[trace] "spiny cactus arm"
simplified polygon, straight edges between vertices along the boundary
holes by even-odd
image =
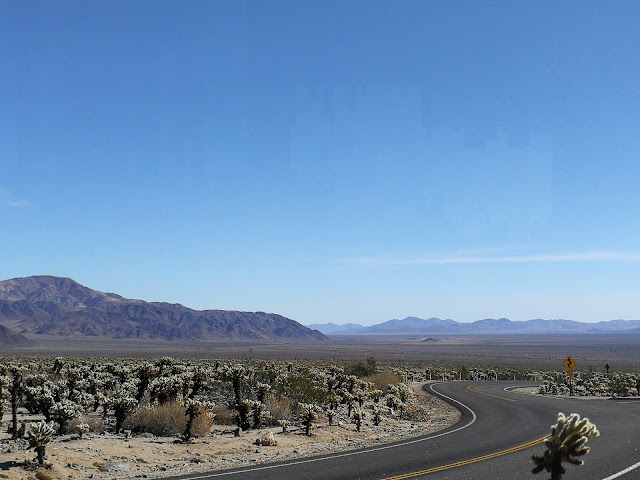
[[[538,473],[545,470],[551,473],[551,480],[561,480],[563,475],[566,471],[562,465],[562,461],[577,465],[583,465],[583,460],[575,457],[583,456],[591,449],[585,445],[588,439],[599,435],[599,431],[587,418],[581,419],[579,415],[574,413],[567,417],[562,413],[558,413],[558,422],[551,427],[551,437],[544,442],[547,448],[542,457],[534,454],[532,458],[535,465],[531,473]]]

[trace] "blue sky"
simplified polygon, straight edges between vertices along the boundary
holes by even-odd
[[[304,323],[375,323],[411,315],[469,321],[487,317],[564,318],[586,321],[640,318],[640,55],[640,3],[629,1],[607,2],[250,1],[188,2],[12,2],[0,0],[0,252],[0,279],[43,274],[69,276],[92,288],[151,301],[179,302],[191,307],[277,312]]]

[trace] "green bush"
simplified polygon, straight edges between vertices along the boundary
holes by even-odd
[[[354,375],[360,378],[369,377],[375,375],[378,370],[376,359],[370,356],[366,361],[359,361],[349,365],[345,367],[344,371],[346,375]]]

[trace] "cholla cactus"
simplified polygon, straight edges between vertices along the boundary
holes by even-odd
[[[258,401],[262,403],[265,403],[266,398],[266,394],[271,390],[271,385],[259,382],[257,382],[256,385],[256,396]]]
[[[310,436],[310,430],[313,422],[322,411],[321,407],[315,404],[299,403],[300,415],[302,419],[305,426],[305,431],[306,435]]]
[[[28,436],[30,447],[35,449],[37,456],[38,465],[44,465],[45,445],[50,442],[55,431],[54,427],[44,421],[41,421],[37,423],[31,423],[27,434]]]
[[[22,391],[24,387],[23,376],[26,369],[23,365],[13,364],[8,366],[8,372],[11,373],[12,379],[10,388],[11,396],[12,423],[9,431],[14,439],[19,437],[18,432],[19,434],[17,415],[18,404],[22,396]]]
[[[534,454],[532,458],[536,466],[531,472],[538,473],[544,470],[551,473],[551,480],[561,480],[563,475],[566,471],[562,465],[565,461],[575,465],[583,465],[583,460],[575,458],[589,453],[590,448],[584,446],[589,438],[597,437],[599,433],[595,426],[587,418],[581,419],[578,413],[573,413],[568,417],[559,412],[557,424],[551,427],[551,437],[545,443],[547,450],[542,457]]]
[[[78,435],[80,439],[82,439],[84,435],[90,431],[90,427],[89,424],[85,423],[77,423],[79,424],[75,425],[74,430]]]
[[[264,404],[257,400],[249,400],[244,402],[247,407],[251,412],[253,419],[253,428],[258,429],[262,427],[262,420],[270,413],[264,410]]]
[[[76,403],[66,399],[65,399],[53,405],[50,410],[51,418],[59,424],[58,433],[63,434],[67,433],[67,425],[70,420],[79,416],[83,409]]]
[[[406,403],[411,396],[413,392],[411,388],[407,385],[401,382],[398,386],[398,395],[402,403]]]
[[[0,374],[0,425],[1,427],[2,418],[7,409],[9,405],[8,396],[8,389],[10,385],[10,379],[6,376]]]
[[[383,404],[377,403],[373,405],[373,421],[375,426],[379,425],[383,417],[387,412],[387,408],[382,405]]]
[[[135,398],[123,396],[124,397],[119,397],[112,400],[112,406],[114,411],[114,415],[116,419],[115,429],[115,433],[119,433],[123,423],[127,416],[128,416],[134,411],[137,406],[137,402]]]
[[[203,402],[193,399],[189,398],[184,401],[183,405],[186,409],[185,414],[188,418],[185,430],[182,436],[182,440],[186,443],[190,441],[192,437],[192,433],[191,431],[194,420],[202,413],[205,407]]]
[[[328,408],[325,410],[325,414],[328,420],[329,427],[333,425],[333,422],[337,415],[337,411],[334,409]]]
[[[385,402],[386,406],[392,409],[392,410],[398,408],[402,411],[403,405],[402,401],[397,396],[392,394],[388,394],[385,398]]]
[[[223,377],[232,382],[232,387],[234,394],[234,400],[233,407],[236,411],[236,418],[237,424],[241,429],[246,430],[250,428],[250,424],[248,420],[249,409],[244,401],[245,401],[243,389],[249,377],[248,373],[243,366],[234,364],[226,367],[222,373]]]
[[[379,401],[383,397],[384,393],[381,389],[375,389],[369,392],[369,396],[373,401],[376,405]]]
[[[282,427],[282,433],[287,433],[287,429],[290,425],[291,424],[289,420],[283,419],[277,421],[277,424]]]
[[[365,413],[363,409],[359,408],[355,408],[353,412],[352,421],[356,426],[356,430],[360,433],[362,422],[365,417]]]

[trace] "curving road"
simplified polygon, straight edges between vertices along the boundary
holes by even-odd
[[[184,476],[170,477],[174,479],[246,480],[250,479],[309,480],[380,479],[397,480],[420,478],[435,480],[519,479],[526,478],[545,480],[549,477],[544,472],[535,476],[530,473],[532,467],[531,454],[544,452],[543,444],[529,445],[548,434],[560,410],[566,414],[575,412],[587,417],[596,424],[601,433],[600,437],[588,441],[593,450],[585,458],[585,466],[569,466],[565,479],[596,480],[640,480],[640,401],[544,397],[514,393],[508,390],[525,382],[494,382],[451,382],[430,385],[431,391],[456,405],[464,413],[459,423],[449,429],[407,441],[355,451],[245,468]]]

